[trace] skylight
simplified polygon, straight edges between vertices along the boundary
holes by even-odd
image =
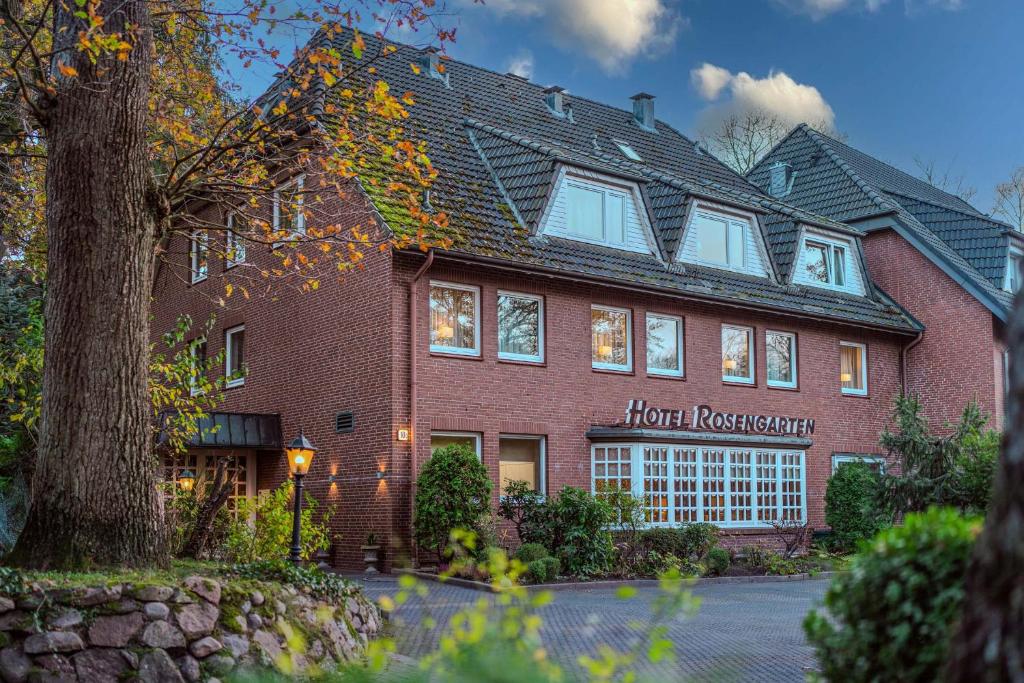
[[[641,161],[642,159],[638,153],[626,142],[615,139],[614,141],[624,156],[635,161]]]

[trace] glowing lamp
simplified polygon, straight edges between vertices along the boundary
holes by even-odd
[[[851,373],[847,372],[843,372],[841,375],[841,382],[848,383],[852,382],[853,377]]]
[[[613,352],[612,346],[608,345],[598,345],[598,353],[599,357],[603,358],[607,358],[611,356]]]
[[[732,358],[725,358],[723,361],[723,368],[728,371],[734,371],[737,367],[737,361]]]
[[[292,475],[304,476],[308,471],[313,458],[317,450],[300,431],[300,435],[293,440],[285,450],[288,461],[289,470]]]
[[[452,326],[448,324],[442,324],[438,327],[437,332],[438,336],[443,339],[454,339],[454,330]]]
[[[191,492],[194,488],[196,476],[192,471],[186,469],[179,474],[177,482],[179,489],[185,492]]]

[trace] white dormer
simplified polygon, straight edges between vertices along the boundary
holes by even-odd
[[[766,249],[754,215],[741,211],[704,202],[694,204],[683,238],[677,259],[682,262],[690,263],[762,277],[769,275]]]
[[[1021,266],[1024,264],[1024,252],[1018,249],[1011,247],[1009,252],[1005,279],[1004,284],[1004,289],[1009,292],[1015,294],[1019,291],[1021,283],[1022,275],[1024,275],[1024,267]]]
[[[653,232],[644,208],[642,196],[636,183],[584,169],[563,167],[558,175],[551,198],[540,222],[540,234],[568,239],[638,253],[657,254]]]
[[[792,282],[796,284],[850,293],[863,296],[866,290],[858,253],[855,244],[851,239],[834,234],[804,228],[801,233],[799,247],[793,269]]]

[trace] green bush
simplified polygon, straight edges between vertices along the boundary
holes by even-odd
[[[800,567],[794,559],[788,558],[778,553],[769,551],[764,555],[764,570],[766,575],[787,576],[800,573]]]
[[[238,499],[238,513],[230,519],[224,544],[228,561],[246,563],[277,560],[287,557],[290,550],[294,510],[292,492],[295,484],[289,479],[267,496]],[[305,561],[313,558],[318,551],[327,550],[330,546],[329,520],[332,513],[330,509],[317,520],[318,503],[313,497],[304,494],[301,518],[301,556]]]
[[[538,516],[543,514],[544,496],[533,488],[531,484],[522,480],[509,480],[505,488],[505,493],[501,496],[498,508],[499,515],[512,523],[521,542],[527,542],[532,539],[525,538],[530,530],[538,526],[540,521]]]
[[[641,536],[641,544],[648,552],[653,551],[665,556],[670,554],[682,559],[701,560],[706,556],[709,550],[717,545],[719,532],[718,527],[708,523],[695,523],[676,528],[653,528],[645,530]]]
[[[714,576],[723,576],[728,570],[731,563],[731,557],[729,551],[724,548],[718,547],[714,547],[709,549],[706,555],[705,560],[709,573]]]
[[[713,524],[707,523],[691,523],[682,527],[683,539],[686,556],[690,556],[695,560],[699,561],[705,557],[711,549],[717,546],[719,538],[719,528]]]
[[[24,592],[26,588],[26,583],[23,575],[18,569],[9,567],[0,567],[0,594],[7,595],[18,595]]]
[[[486,469],[473,450],[461,444],[457,444],[438,449],[427,462],[417,479],[415,501],[414,532],[416,541],[422,546],[435,550],[440,558],[444,558],[453,530],[460,529],[478,532],[481,518],[489,510],[492,485]]]
[[[688,555],[682,528],[655,527],[642,531],[640,544],[647,553],[653,552],[663,556],[672,555],[679,557],[684,557]]]
[[[956,459],[958,505],[961,509],[974,513],[984,513],[987,509],[990,501],[993,483],[998,463],[1002,440],[1002,434],[993,430],[979,431],[965,435],[960,444],[960,451]]]
[[[740,554],[743,559],[744,564],[753,569],[764,570],[767,566],[771,552],[757,545],[747,545],[740,549]]]
[[[950,637],[962,605],[966,570],[974,541],[980,528],[980,520],[963,517],[954,510],[933,508],[925,512],[907,515],[903,526],[883,531],[853,558],[849,572],[839,575],[827,590],[824,601],[826,615],[814,610],[805,618],[804,629],[816,653],[823,676],[829,681],[931,681],[940,679]]]
[[[830,543],[833,548],[844,551],[854,550],[861,540],[872,538],[887,524],[884,514],[879,505],[881,490],[881,477],[864,462],[852,462],[840,465],[828,481],[825,499],[825,521],[831,528]]]
[[[225,574],[245,579],[276,582],[300,588],[308,588],[313,596],[325,600],[337,602],[360,591],[356,586],[338,574],[324,571],[316,567],[298,566],[283,559],[232,565],[225,570]]]
[[[531,580],[536,583],[544,583],[553,581],[559,574],[561,569],[559,560],[556,557],[547,556],[533,560],[527,564],[528,575]]]
[[[550,556],[551,554],[545,547],[537,543],[523,543],[516,552],[514,557],[527,565],[533,562]]]
[[[562,570],[572,576],[584,577],[605,574],[610,567],[614,552],[611,534],[607,528],[612,520],[612,510],[606,502],[581,489],[565,486],[558,494],[550,498],[543,508],[543,546],[551,548],[560,561]],[[538,541],[537,535],[531,535],[531,540]]]

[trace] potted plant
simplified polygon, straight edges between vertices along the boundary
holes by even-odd
[[[377,564],[379,560],[379,556],[380,546],[377,541],[375,533],[371,533],[367,536],[365,545],[361,546],[364,555],[365,573],[370,574],[374,574],[378,573]]]

